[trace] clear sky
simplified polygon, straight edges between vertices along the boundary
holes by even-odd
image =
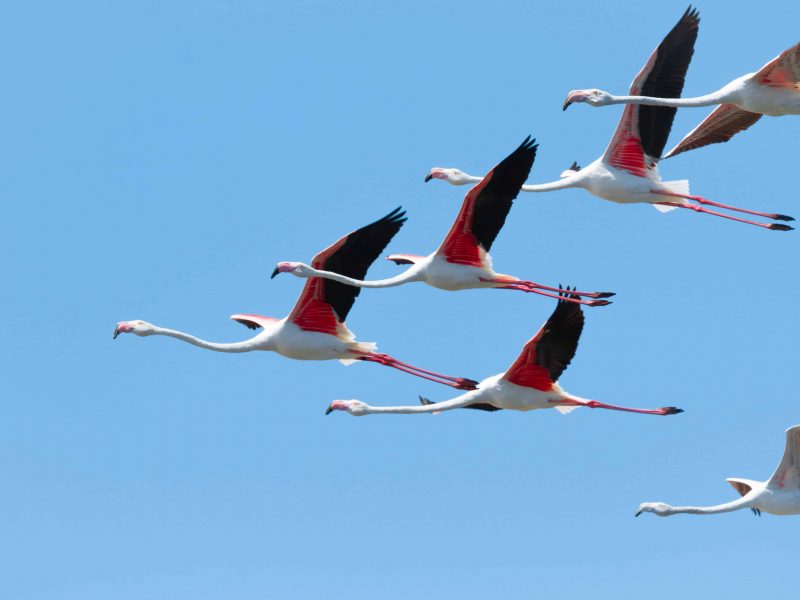
[[[729,597],[796,592],[800,519],[740,512],[712,517],[632,515],[640,501],[714,505],[737,497],[725,477],[768,478],[782,454],[785,428],[800,421],[797,373],[798,232],[780,234],[684,211],[663,215],[648,206],[615,206],[577,190],[519,197],[492,251],[497,270],[525,278],[619,292],[612,307],[590,309],[578,353],[561,383],[577,395],[635,407],[680,406],[687,412],[669,419],[582,409],[571,414],[461,411],[434,416],[323,416],[332,398],[358,398],[373,404],[415,404],[418,394],[443,401],[451,390],[376,365],[298,362],[269,353],[221,356],[167,338],[110,337],[116,321],[139,318],[220,341],[244,340],[250,332],[227,317],[241,311],[283,317],[294,303],[303,283],[288,275],[269,280],[275,261],[307,259],[342,235],[403,205],[410,219],[387,250],[425,254],[440,244],[466,189],[422,181],[431,166],[455,166],[480,175],[532,133],[541,143],[531,182],[551,181],[573,162],[585,165],[603,152],[623,109],[580,106],[560,111],[568,90],[593,86],[624,94],[631,79],[686,8],[685,2],[569,2],[446,0],[426,2],[155,0],[99,2],[6,2],[0,12],[2,94],[0,262],[4,278],[0,394],[0,596],[17,600],[344,598],[622,598]],[[534,295],[487,290],[447,293],[420,285],[362,292],[347,322],[362,341],[378,340],[381,350],[431,369],[480,379],[504,371],[555,305]],[[731,142],[687,153],[661,165],[664,179],[691,179],[693,192],[724,202],[800,216],[796,171],[800,118],[766,118]],[[700,95],[758,67],[798,40],[796,1],[761,3],[702,2],[699,38],[684,93]],[[679,111],[670,146],[704,117],[708,109]],[[395,274],[398,268],[382,260],[368,274],[374,278]]]

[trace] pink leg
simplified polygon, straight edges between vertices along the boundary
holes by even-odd
[[[769,224],[752,221],[731,216],[704,208],[694,204],[688,204],[666,201],[668,202],[656,202],[656,204],[694,210],[696,212],[704,213],[747,224],[758,226],[772,230],[789,231],[795,228],[783,224],[771,223]],[[670,193],[650,191],[653,193],[664,195],[670,195],[684,198],[685,196]],[[777,215],[782,217],[785,215]]]
[[[508,284],[516,286],[522,286],[530,288],[546,290],[556,292],[564,291],[564,288],[557,288],[536,283],[535,282],[522,280],[510,281],[498,279],[489,279],[481,278],[481,281],[504,284]],[[617,294],[613,292],[584,292],[571,290],[570,293],[574,295],[583,296],[593,298],[608,298]]]
[[[352,353],[360,355],[360,359],[365,361],[374,362],[432,381],[453,387],[457,389],[470,390],[476,389],[478,382],[467,378],[452,377],[427,370],[405,363],[385,354],[375,353],[370,353],[359,351],[351,351]]]
[[[495,289],[508,289],[538,294],[548,297],[589,306],[605,306],[611,304],[611,302],[606,300],[584,300],[572,298],[565,296],[560,296],[557,294],[546,292],[523,285],[519,285],[516,283],[502,285]]]
[[[642,409],[630,408],[607,404],[592,400],[580,400],[572,398],[558,403],[569,406],[584,406],[590,408],[597,408],[643,414],[648,414],[665,416],[682,413],[684,410],[674,407],[664,407],[656,409]]]
[[[609,298],[617,294],[613,292],[588,292],[574,291],[569,292],[575,295],[593,298]],[[520,284],[533,288],[557,292],[562,290],[557,288],[529,281],[521,280],[513,283]]]
[[[704,205],[714,206],[720,208],[767,218],[775,220],[788,221],[795,221],[793,217],[787,215],[772,213],[768,213],[753,211],[719,203],[709,200],[700,196],[690,195],[684,195],[673,192],[666,191],[651,191],[651,193],[676,197],[692,200]]]

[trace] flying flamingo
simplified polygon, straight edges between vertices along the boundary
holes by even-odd
[[[504,223],[514,201],[534,162],[537,146],[529,136],[520,146],[486,175],[466,194],[460,212],[442,244],[435,252],[427,256],[404,254],[389,255],[388,259],[399,265],[410,264],[410,268],[395,277],[381,280],[365,281],[339,273],[321,270],[299,262],[279,262],[271,276],[287,271],[298,277],[321,277],[352,286],[367,288],[384,288],[419,281],[443,290],[460,290],[474,288],[510,289],[558,298],[556,288],[496,273],[492,267],[492,260],[488,252]],[[608,305],[610,301],[599,299],[614,296],[612,292],[574,292],[569,301],[595,306]],[[577,296],[586,296],[594,300],[583,300]]]
[[[113,338],[122,333],[132,333],[139,336],[166,335],[209,350],[235,353],[261,350],[273,351],[290,358],[301,360],[337,360],[346,365],[359,360],[378,363],[429,380],[463,390],[475,389],[477,382],[469,379],[446,376],[410,365],[385,354],[377,353],[375,342],[356,342],[354,334],[345,326],[345,319],[361,290],[357,288],[318,278],[312,278],[307,281],[299,298],[290,314],[282,319],[249,314],[236,314],[230,318],[252,329],[264,329],[251,339],[234,343],[216,343],[203,340],[183,332],[162,328],[140,320],[117,323]],[[349,234],[315,256],[311,262],[318,268],[326,268],[355,277],[363,277],[372,263],[405,222],[404,213],[398,208],[383,218]]]
[[[603,156],[582,169],[575,164],[561,174],[562,180],[538,185],[523,185],[521,189],[526,192],[546,192],[570,188],[582,188],[596,196],[617,203],[651,203],[662,213],[679,207],[773,230],[787,231],[793,228],[784,224],[756,222],[725,214],[706,208],[710,206],[782,221],[793,221],[792,217],[780,214],[765,213],[738,208],[718,203],[689,193],[688,180],[662,181],[657,166],[671,128],[676,109],[668,107],[655,107],[627,104],[611,142]],[[698,29],[699,18],[696,11],[688,10],[661,43],[634,80],[631,87],[631,95],[644,91],[658,97],[678,97],[682,90],[686,71],[690,62]],[[441,179],[455,185],[469,184],[481,180],[457,169],[437,167],[431,170],[424,180]]]
[[[757,516],[764,512],[777,515],[800,514],[800,425],[796,425],[786,430],[786,445],[783,457],[775,472],[767,482],[761,482],[747,479],[733,478],[726,479],[742,497],[721,505],[706,507],[675,507],[661,502],[643,503],[639,506],[636,516],[644,512],[651,512],[659,516],[668,516],[679,513],[698,514],[714,514],[734,511],[744,508],[750,508]]]
[[[726,142],[737,133],[750,127],[763,115],[776,116],[800,114],[800,42],[785,51],[758,70],[735,79],[717,91],[702,96],[689,98],[664,98],[645,95],[615,96],[598,89],[570,91],[564,104],[564,111],[571,103],[584,102],[592,106],[604,106],[612,104],[636,104],[666,107],[699,107],[719,105],[715,110],[663,157],[668,158],[685,151],[716,143]]]
[[[477,389],[446,401],[434,403],[420,396],[421,406],[374,407],[358,400],[334,400],[327,409],[326,414],[339,409],[355,416],[386,413],[395,414],[437,413],[458,408],[469,408],[490,411],[506,409],[527,411],[537,409],[554,408],[562,413],[567,413],[580,406],[656,415],[669,415],[684,412],[676,407],[665,407],[652,410],[621,407],[586,399],[567,393],[558,383],[560,376],[570,363],[576,351],[584,322],[583,310],[579,304],[568,302],[570,296],[577,297],[567,287],[549,319],[534,337],[524,345],[522,352],[506,372],[486,378],[478,384]]]

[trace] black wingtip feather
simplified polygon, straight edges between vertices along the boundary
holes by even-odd
[[[538,145],[532,136],[528,135],[516,149],[492,169],[485,179],[485,184],[479,192],[475,201],[471,226],[471,230],[478,243],[488,252],[504,224],[513,203],[529,175],[535,160]]]
[[[315,257],[312,262],[315,268],[331,271],[358,280],[364,279],[368,269],[379,256],[407,220],[406,213],[400,205],[385,216],[353,232],[336,242],[341,245],[326,256],[330,249],[324,251]],[[325,300],[332,306],[340,322],[344,322],[356,298],[360,292],[360,288],[347,285],[335,281],[325,280]]]
[[[679,98],[683,90],[686,74],[692,58],[699,28],[699,12],[690,5],[679,21],[664,38],[655,51],[655,61],[636,94],[640,95],[667,98]],[[672,107],[659,107],[642,105],[638,107],[639,132],[643,149],[648,156],[657,159],[662,155],[677,109]]]

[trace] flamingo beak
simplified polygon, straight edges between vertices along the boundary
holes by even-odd
[[[424,181],[426,183],[430,181],[433,177],[433,175],[429,173],[425,178]]]
[[[331,405],[329,405],[326,410],[325,413],[326,416],[330,414],[334,410]]]
[[[573,103],[573,100],[571,99],[571,95],[572,94],[568,95],[562,107],[562,111],[566,111],[569,106]]]
[[[113,338],[111,339],[116,339],[118,336],[120,332],[118,327],[117,326],[114,330],[113,334]]]
[[[636,512],[635,517],[641,516],[639,515],[644,511],[640,510]]]
[[[279,267],[276,267],[272,273],[270,278],[273,279],[281,272]]]

